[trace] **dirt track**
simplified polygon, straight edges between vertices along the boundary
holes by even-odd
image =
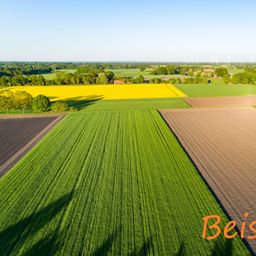
[[[198,97],[192,98],[184,98],[183,100],[190,105],[195,108],[217,107],[233,107],[238,106],[236,107],[247,106],[256,106],[256,96],[234,96],[230,97],[212,97],[196,98]]]
[[[63,116],[58,115],[48,116],[25,116],[19,115],[18,118],[14,116],[0,116],[0,177],[6,172],[40,140]]]
[[[252,108],[218,109],[197,109],[175,110],[160,110],[161,113],[197,167],[202,176],[211,188],[229,215],[231,219],[237,220],[241,227],[241,222],[245,220],[243,216],[244,212],[249,212],[250,216],[248,219],[249,223],[256,220],[256,110]],[[249,241],[249,243],[255,254],[256,252],[256,240]]]

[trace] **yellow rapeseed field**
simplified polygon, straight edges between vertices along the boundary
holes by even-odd
[[[158,98],[169,98],[186,97],[186,95],[184,94],[175,87],[171,85],[165,84],[133,84],[131,85],[105,85],[83,86],[33,86],[13,87],[9,88],[14,91],[19,90],[27,91],[29,93],[34,97],[40,94],[46,95],[53,101],[65,100],[70,99],[82,99],[99,98],[108,100],[109,99],[123,99]]]

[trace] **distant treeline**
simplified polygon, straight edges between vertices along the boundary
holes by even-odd
[[[13,77],[13,76],[22,75],[34,75],[51,73],[53,70],[53,68],[47,65],[41,64],[36,65],[28,64],[22,64],[4,65],[2,64],[0,67],[0,76]]]
[[[13,86],[36,85],[58,85],[79,84],[83,84],[87,85],[92,84],[113,84],[115,78],[114,73],[108,70],[112,69],[121,68],[140,68],[141,65],[125,64],[98,64],[94,63],[90,64],[62,63],[54,63],[56,64],[48,63],[5,63],[0,63],[0,86]],[[56,72],[56,78],[50,79],[46,79],[41,75],[53,73],[55,71],[67,70],[71,70],[75,70],[75,73],[63,72]],[[136,79],[140,81],[142,79]]]
[[[47,80],[41,75],[18,75],[7,77],[9,76],[4,76],[0,77],[0,85],[3,86],[15,86],[36,85],[68,85],[83,84],[87,85],[92,84],[109,84],[114,83],[114,74],[111,72],[105,72],[85,74],[74,73],[76,74],[60,72],[56,74],[56,78],[55,78],[51,80]]]
[[[181,84],[185,83],[189,84],[200,83],[210,83],[215,79],[221,79],[227,84],[256,84],[256,67],[253,65],[238,64],[231,67],[242,70],[238,73],[230,74],[228,68],[223,66],[189,65],[160,64],[144,63],[64,63],[21,63],[5,62],[0,64],[0,86],[14,86],[37,85],[73,85],[78,84],[85,85],[104,84],[123,83],[166,83]],[[142,75],[131,77],[119,77],[112,72],[113,68],[114,70],[123,69],[138,69]],[[55,73],[52,79],[47,79],[42,75]],[[151,78],[147,80],[143,75],[150,74]],[[67,71],[72,69],[72,72]]]
[[[161,66],[152,71],[152,74],[157,75],[181,75],[185,77],[181,77],[171,78],[167,81],[174,84],[182,84],[186,83],[190,84],[207,83],[211,83],[212,79],[218,78],[223,79],[225,84],[252,84],[256,85],[256,69],[254,66],[250,67],[245,66],[241,66],[240,69],[244,69],[244,71],[233,75],[229,74],[228,69],[223,67],[211,68],[204,68],[201,66]],[[159,82],[157,79],[153,79],[152,82],[156,81]]]

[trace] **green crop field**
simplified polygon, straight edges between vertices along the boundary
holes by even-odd
[[[175,85],[176,87],[188,96],[195,97],[203,97],[208,96],[206,97],[217,96],[235,96],[252,95],[256,95],[256,86],[254,85],[234,85],[208,84],[184,84],[180,85]]]
[[[82,111],[70,114],[8,173],[0,179],[0,255],[169,255],[224,255],[233,251],[234,255],[247,255],[248,251],[239,239],[225,241],[222,237],[218,240],[209,242],[201,238],[203,216],[211,214],[219,214],[226,223],[227,220],[215,199],[204,183],[191,162],[157,111],[144,106],[137,106],[135,101],[133,105],[122,110],[109,108],[95,104]],[[172,106],[184,107],[184,103],[173,100]],[[160,103],[155,103],[155,107]]]
[[[96,97],[97,98],[93,98],[84,100],[80,100],[76,98],[74,99],[69,99],[65,101],[69,106],[74,106],[79,109],[94,110],[100,111],[103,110],[131,110],[133,109],[138,110],[168,108],[186,108],[190,106],[186,103],[180,98],[169,98],[163,99],[165,98],[157,99],[136,99],[114,100],[101,100]]]
[[[52,80],[56,78],[56,73],[49,73],[47,74],[43,74],[42,76],[47,80]]]
[[[111,69],[111,71],[116,75],[114,76],[121,77],[136,77],[141,75],[144,76],[148,74],[150,74],[151,70],[152,69],[147,69],[143,71],[140,71],[140,69],[134,68],[132,69]]]
[[[229,74],[232,75],[244,72],[245,70],[245,69],[233,67],[229,67],[228,70]]]
[[[146,79],[159,78],[164,79],[177,78],[181,78],[188,77],[190,76],[178,75],[157,75],[151,74],[151,73],[153,69],[148,68],[143,71],[139,71],[141,70],[139,69],[133,68],[135,69],[114,69],[110,70],[115,74],[116,77],[121,77],[119,78],[125,77],[136,78],[134,77],[142,76]]]
[[[75,73],[76,70],[74,69],[61,69],[63,70],[58,70],[52,73],[47,74],[43,74],[43,77],[47,80],[52,80],[56,78],[56,74],[60,72],[67,73]]]

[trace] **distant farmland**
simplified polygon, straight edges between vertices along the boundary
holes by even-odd
[[[77,71],[74,69],[63,69],[59,70],[54,71],[56,72],[45,74],[43,74],[43,77],[47,80],[57,79],[56,78],[57,74],[60,73],[74,73]]]
[[[219,199],[231,218],[238,222],[239,228],[245,219],[243,214],[248,211],[250,216],[246,219],[247,225],[255,220],[256,202],[255,196],[256,192],[255,184],[256,180],[255,172],[256,168],[256,160],[255,156],[256,148],[256,131],[255,127],[256,119],[256,110],[252,108],[232,109],[217,109],[197,109],[175,110],[161,110],[162,114],[198,168],[202,175]],[[256,251],[256,244],[255,240],[248,241],[255,253]]]
[[[98,105],[98,110],[88,110],[68,115],[51,133],[10,171],[0,179],[0,255],[57,255],[148,255],[226,255],[232,251],[236,255],[249,255],[241,240],[235,239],[230,248],[230,243],[221,238],[217,241],[206,241],[201,238],[202,226],[202,217],[213,213],[218,214],[227,222],[227,219],[213,196],[204,183],[191,162],[157,111],[150,109],[100,110]],[[176,107],[183,106],[177,101]]]

